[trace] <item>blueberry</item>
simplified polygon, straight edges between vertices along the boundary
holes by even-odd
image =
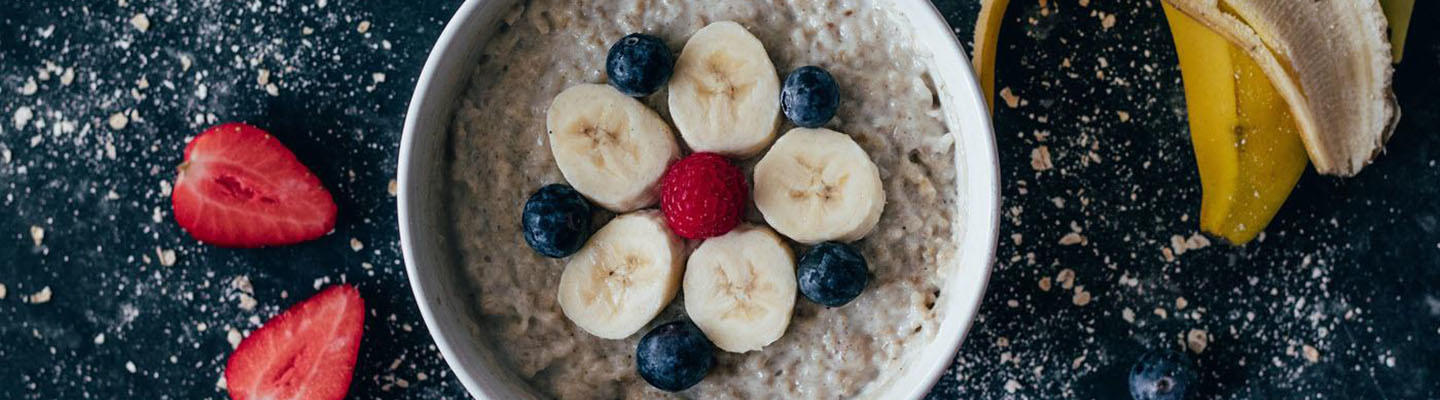
[[[1154,350],[1142,355],[1132,368],[1129,377],[1129,390],[1134,400],[1181,400],[1185,398],[1187,386],[1193,378],[1190,366],[1190,360],[1185,354],[1167,350]]]
[[[573,254],[581,248],[592,233],[592,207],[582,195],[569,186],[561,184],[552,184],[543,187],[529,197],[523,209],[522,226],[526,242],[539,254],[553,258],[560,258]]]
[[[688,321],[682,320],[667,323],[654,328],[643,336],[637,347],[637,368],[641,377],[652,386],[666,391],[675,392],[687,389],[701,381],[715,365],[714,346],[694,324]]]
[[[839,98],[839,88],[833,76],[824,69],[817,66],[805,66],[793,71],[785,78],[781,94],[782,109],[786,117],[796,125],[808,128],[816,128],[822,126],[836,114]]]
[[[842,306],[857,297],[864,289],[868,281],[868,264],[859,251],[846,244],[834,242],[823,242],[809,249],[802,257],[797,268],[798,290],[807,298],[814,302],[831,307]]]
[[[666,44],[659,37],[638,33],[632,33],[622,38],[610,48],[606,62],[606,69],[609,80],[609,84],[628,96],[641,97],[654,93],[668,82],[674,70],[674,56]]]

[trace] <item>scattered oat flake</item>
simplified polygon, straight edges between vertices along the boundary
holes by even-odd
[[[1101,22],[1103,29],[1107,30],[1113,27],[1116,23],[1116,18],[1114,14],[1105,14]]]
[[[1177,310],[1181,310],[1185,309],[1188,305],[1188,300],[1183,297],[1177,297],[1175,301],[1175,307]]]
[[[250,295],[245,293],[241,293],[238,297],[239,302],[238,305],[239,308],[246,311],[252,311],[259,303]]]
[[[1130,120],[1130,115],[1128,112],[1124,111],[1117,111],[1117,114],[1121,122],[1126,122]]]
[[[1164,319],[1168,318],[1168,314],[1166,309],[1158,307],[1154,309],[1153,313],[1163,319]]]
[[[49,286],[45,286],[39,291],[32,294],[28,297],[28,302],[32,304],[43,304],[48,302],[52,299],[53,293]]]
[[[24,129],[29,122],[33,119],[34,115],[33,111],[30,107],[22,106],[17,108],[13,114],[12,119],[15,129],[18,130]]]
[[[1077,286],[1071,301],[1078,306],[1084,306],[1090,303],[1092,297],[1090,292],[1084,290],[1082,286]]]
[[[132,373],[132,374],[137,372],[137,367],[133,362],[129,361],[127,361],[125,365],[125,369],[130,373]]]
[[[1053,164],[1050,153],[1047,146],[1042,145],[1032,150],[1031,157],[1031,165],[1033,170],[1040,171],[1044,171],[1053,168]]]
[[[108,119],[108,126],[114,130],[122,130],[129,124],[129,119],[124,113],[118,112],[111,115]]]
[[[350,238],[350,245],[353,251],[357,251],[363,250],[364,246],[362,242],[355,238]]]
[[[367,33],[371,26],[371,22],[367,21],[361,21],[356,28],[358,33]]]
[[[1162,247],[1161,251],[1162,255],[1167,262],[1174,262],[1176,258],[1174,252],[1168,247]]]
[[[2,283],[0,283],[0,299],[4,299],[5,298],[7,293],[7,289],[5,285]]]
[[[1042,291],[1046,291],[1048,292],[1051,288],[1052,283],[1051,278],[1047,277],[1042,277],[1039,281],[1038,285]]]
[[[1198,250],[1209,246],[1212,244],[1208,238],[1202,234],[1196,233],[1191,235],[1191,237],[1186,240],[1187,247],[1191,250]]]
[[[60,82],[63,86],[67,86],[73,83],[75,76],[75,72],[73,68],[66,68],[60,78]]]
[[[1075,273],[1072,269],[1066,268],[1059,271],[1055,280],[1061,283],[1062,288],[1068,290],[1072,289],[1074,287],[1075,279]]]
[[[382,83],[386,81],[386,74],[378,72],[372,74],[372,81],[375,83]]]
[[[1318,362],[1320,355],[1318,350],[1314,347],[1310,345],[1302,345],[1302,353],[1304,357],[1308,362],[1313,363]]]
[[[1001,89],[999,94],[1005,103],[1009,108],[1016,108],[1019,106],[1020,98],[1012,92],[1008,86]]]
[[[1185,238],[1179,235],[1172,235],[1170,238],[1170,246],[1172,250],[1176,256],[1182,255],[1189,249],[1185,244]]]
[[[279,96],[279,89],[277,85],[272,83],[266,85],[264,87],[267,94],[271,96]]]
[[[32,78],[27,78],[27,81],[23,85],[20,90],[21,95],[29,96],[33,95],[38,92],[39,87],[36,81]]]
[[[96,345],[100,345],[104,343],[105,343],[106,337],[104,333],[103,332],[98,334],[93,338],[93,343]]]
[[[227,332],[226,337],[227,341],[233,349],[237,347],[243,339],[242,334],[237,330],[233,328],[229,328]]]
[[[1122,319],[1129,323],[1134,323],[1135,317],[1135,312],[1131,308],[1127,307],[1122,310]]]
[[[42,243],[45,236],[45,229],[39,226],[32,225],[30,228],[30,235],[35,247],[39,247]]]
[[[1019,382],[1013,379],[1010,379],[1005,383],[1004,388],[1008,393],[1014,393],[1023,387]]]
[[[245,293],[253,294],[254,292],[253,285],[248,275],[238,275],[233,278],[230,285],[232,288]]]
[[[1197,354],[1203,353],[1208,344],[1208,334],[1205,330],[1197,329],[1191,329],[1186,336],[1186,344],[1191,351]]]
[[[147,32],[151,24],[149,19],[147,15],[143,13],[139,13],[135,15],[130,19],[130,24],[137,29],[142,32]]]
[[[387,189],[389,195],[393,197],[397,195],[398,191],[398,182],[393,179],[389,181]]]
[[[1072,232],[1065,235],[1057,242],[1061,245],[1069,246],[1070,245],[1080,244],[1084,242],[1085,238],[1081,235],[1074,232]]]
[[[158,246],[156,249],[157,258],[162,266],[169,267],[174,265],[176,261],[176,254],[174,250],[159,248]]]
[[[257,72],[257,83],[262,87],[270,83],[270,71],[267,69],[259,69]]]

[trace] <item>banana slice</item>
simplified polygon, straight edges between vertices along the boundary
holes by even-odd
[[[793,255],[784,241],[768,227],[746,224],[724,235],[706,240],[694,251],[687,264],[683,285],[686,312],[693,321],[717,347],[727,351],[740,353],[759,349],[773,342],[783,335],[791,319],[797,288]]]
[[[1391,86],[1392,73],[1390,45],[1386,37],[1387,21],[1377,1],[1165,0],[1170,5],[1205,24],[1248,53],[1258,64],[1287,103],[1296,119],[1310,159],[1318,173],[1352,177],[1377,156],[1398,122],[1399,112]]]
[[[565,316],[585,331],[604,339],[622,339],[638,331],[662,311],[675,296],[680,285],[685,261],[683,241],[667,229],[660,212],[642,211],[617,217],[601,228],[569,262],[562,273],[558,290],[558,301]]]
[[[754,168],[754,196],[757,207],[769,225],[791,239],[808,244],[830,241],[848,242],[860,239],[874,228],[883,211],[886,200],[878,169],[866,153],[847,135],[827,129],[795,128],[783,135]]]
[[[659,115],[639,102],[606,85],[582,84],[565,90],[553,100],[547,112],[547,127],[551,151],[563,175],[575,189],[599,205],[618,213],[632,211],[655,203],[658,198],[658,183],[669,163],[679,158],[680,152],[671,129]]]
[[[759,153],[773,140],[780,120],[779,88],[780,82],[774,66],[761,42],[736,22],[724,21],[710,24],[698,31],[689,39],[676,63],[674,75],[668,85],[668,104],[671,115],[685,142],[696,152],[712,152],[740,158],[747,158]]]

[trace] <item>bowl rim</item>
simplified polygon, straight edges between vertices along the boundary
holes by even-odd
[[[950,298],[945,307],[946,313],[935,335],[926,346],[945,342],[945,351],[928,355],[913,361],[925,374],[906,389],[900,398],[919,399],[931,390],[951,364],[978,314],[993,267],[1000,222],[1000,170],[991,116],[969,60],[958,38],[933,3],[923,0],[893,0],[905,10],[923,10],[917,15],[906,13],[907,18],[925,18],[924,23],[944,29],[943,38],[931,38],[931,57],[961,58],[958,62],[950,60],[957,70],[945,75],[958,75],[963,79],[945,79],[951,89],[948,97],[961,100],[955,109],[947,110],[947,126],[957,142],[956,166],[981,167],[989,172],[968,173],[956,178],[979,181],[961,187],[981,191],[967,196],[962,194],[967,211],[962,233],[974,233],[975,237],[962,238],[958,244],[956,264],[963,266],[972,263],[974,272],[965,277],[975,280],[967,289],[973,289],[973,298]],[[418,179],[413,154],[421,116],[436,91],[437,68],[448,58],[466,56],[452,51],[456,41],[465,36],[461,30],[466,20],[484,4],[493,0],[466,0],[451,17],[429,53],[410,99],[397,157],[397,216],[402,254],[409,284],[427,330],[439,351],[466,391],[473,397],[484,399],[496,395],[487,386],[476,380],[472,367],[458,361],[461,357],[451,341],[470,339],[450,337],[438,324],[437,305],[432,305],[427,295],[431,291],[420,277],[421,271],[413,249],[418,233],[411,230],[411,205],[419,200],[409,181]],[[949,113],[968,114],[966,126],[958,126]],[[891,380],[891,389],[912,373],[905,372]],[[966,156],[963,160],[959,150],[962,144]],[[962,274],[954,274],[946,279],[957,279]]]
[[[410,228],[410,204],[416,195],[408,182],[414,178],[412,154],[414,150],[420,116],[424,111],[426,100],[431,96],[439,65],[448,57],[453,57],[448,50],[461,35],[462,23],[486,0],[466,0],[447,21],[445,27],[428,54],[420,75],[417,80],[408,105],[397,160],[397,224],[399,228],[402,257],[404,261],[407,279],[427,332],[444,360],[470,396],[474,398],[487,399],[492,395],[485,386],[476,380],[469,366],[454,360],[460,360],[459,352],[451,345],[451,339],[438,325],[436,312],[428,300],[426,284],[419,278],[420,273],[414,249],[415,234]]]
[[[946,277],[945,289],[952,289],[955,284],[947,280],[970,278],[968,290],[974,293],[972,299],[949,297],[938,332],[930,343],[946,343],[945,351],[934,354],[923,354],[915,361],[925,373],[923,378],[908,388],[900,398],[921,399],[932,389],[952,364],[981,307],[993,268],[1000,225],[1000,169],[991,114],[969,59],[954,30],[930,0],[896,0],[903,10],[924,10],[916,14],[904,13],[914,27],[939,27],[941,33],[928,35],[931,69],[939,69],[937,63],[958,69],[944,76],[959,76],[963,79],[946,79],[936,84],[943,88],[954,84],[947,93],[954,107],[944,110],[947,119],[954,118],[954,113],[962,113],[966,116],[945,122],[956,142],[956,168],[980,166],[989,171],[957,175],[957,179],[978,180],[967,185],[957,185],[957,190],[979,188],[988,193],[960,194],[964,201],[961,205],[972,210],[966,212],[960,233],[975,233],[980,237],[960,239],[957,251],[960,255],[954,262],[961,267],[975,265],[979,267],[963,269]],[[970,126],[961,126],[961,121],[968,121]],[[902,381],[906,377],[900,376],[893,383]],[[976,127],[979,131],[966,131]],[[914,21],[921,17],[926,21]],[[917,37],[923,34],[915,31]]]

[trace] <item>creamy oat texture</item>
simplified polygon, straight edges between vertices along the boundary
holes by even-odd
[[[708,2],[681,0],[532,0],[507,15],[505,28],[488,44],[455,117],[451,135],[451,189],[447,203],[454,225],[452,235],[465,276],[474,286],[477,340],[488,340],[514,372],[542,394],[563,399],[662,398],[751,399],[788,398],[829,399],[873,395],[905,370],[907,361],[931,341],[942,317],[934,307],[945,270],[955,261],[957,225],[953,139],[941,119],[940,108],[923,54],[913,47],[908,24],[879,0]],[[693,31],[720,19],[740,22],[763,42],[781,76],[794,68],[815,63],[829,69],[841,85],[842,101],[837,117],[826,126],[852,135],[879,167],[889,202],[876,230],[858,243],[874,274],[865,292],[847,306],[829,309],[799,298],[787,334],[762,350],[741,354],[718,352],[718,365],[702,383],[676,395],[651,388],[634,371],[635,344],[648,328],[683,316],[683,293],[648,327],[624,340],[605,340],[587,334],[563,317],[555,292],[565,261],[542,258],[528,248],[520,231],[520,212],[529,194],[545,184],[564,182],[546,143],[546,109],[552,98],[570,85],[605,82],[604,63],[609,45],[629,32],[647,32],[663,38],[677,53]],[[663,90],[642,100],[670,121]],[[752,206],[748,220],[764,223]],[[742,162],[747,171],[759,157]]]

